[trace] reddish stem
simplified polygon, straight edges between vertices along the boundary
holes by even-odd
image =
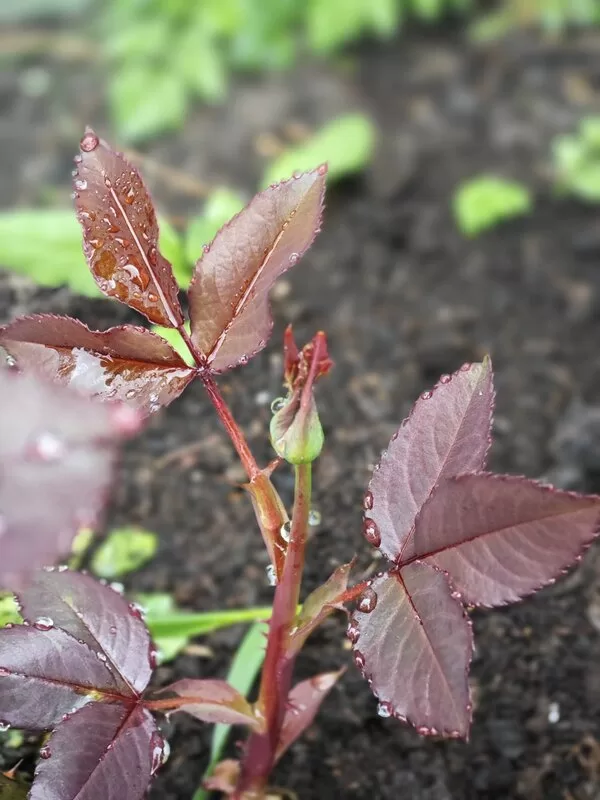
[[[311,464],[296,465],[295,495],[290,537],[282,578],[276,589],[265,658],[260,687],[258,705],[266,722],[266,733],[253,733],[249,738],[241,768],[241,777],[231,800],[263,796],[268,779],[276,760],[277,746],[286,710],[287,699],[290,689],[296,655],[287,650],[288,632],[293,625],[296,616],[302,578],[311,496]]]

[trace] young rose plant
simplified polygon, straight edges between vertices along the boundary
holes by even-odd
[[[294,663],[308,636],[329,614],[357,601],[347,631],[357,664],[378,700],[378,714],[411,722],[421,734],[467,737],[472,717],[467,678],[473,646],[466,606],[495,606],[515,601],[548,583],[577,560],[598,532],[600,498],[558,491],[525,478],[490,474],[484,470],[490,441],[494,396],[491,361],[465,365],[420,397],[383,454],[364,499],[363,536],[389,560],[385,572],[349,587],[350,563],[340,567],[299,606],[311,497],[311,466],[324,445],[314,386],[332,368],[323,332],[299,350],[289,328],[283,345],[287,396],[276,401],[270,433],[277,460],[259,468],[219,389],[217,375],[249,360],[266,344],[272,325],[267,295],[277,277],[301,258],[321,226],[326,167],[300,174],[261,193],[220,231],[198,261],[188,296],[190,324],[187,329],[171,267],[157,249],[158,229],[153,205],[137,171],[89,129],[83,138],[73,185],[89,268],[103,292],[141,312],[152,324],[178,330],[194,362],[191,367],[163,337],[135,325],[94,332],[72,318],[40,315],[19,319],[0,329],[0,343],[12,369],[0,369],[3,410],[0,421],[0,584],[16,592],[25,622],[0,629],[0,720],[5,724],[52,733],[41,750],[31,800],[141,800],[167,749],[154,715],[184,711],[204,721],[245,726],[250,731],[240,759],[221,762],[207,785],[238,800],[263,799],[274,764],[312,722],[322,701],[343,671],[321,674],[293,686]],[[141,418],[172,402],[194,379],[202,382],[247,472],[247,488],[269,556],[274,598],[258,698],[251,703],[225,681],[184,679],[158,690],[149,689],[156,655],[141,613],[111,587],[65,568],[35,569],[58,561],[81,526],[92,524],[101,509],[109,481],[115,440],[136,430]],[[270,478],[283,460],[294,466],[295,490],[291,519]]]

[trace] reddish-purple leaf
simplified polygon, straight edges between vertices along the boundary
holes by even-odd
[[[424,559],[448,572],[452,582],[467,603],[491,606],[512,602],[550,582],[561,572],[578,560],[585,547],[598,535],[600,520],[600,497],[579,495],[554,489],[520,477],[481,473],[460,476],[439,486],[422,509],[417,519],[414,537],[405,551],[406,560],[413,558]]]
[[[275,280],[290,267],[296,263],[311,244],[321,224],[326,168],[320,168],[294,177],[257,194],[247,207],[222,228],[197,263],[189,294],[192,340],[214,371],[223,371],[246,361],[264,347],[272,328],[268,294]]]
[[[298,652],[310,634],[336,609],[344,610],[343,596],[346,591],[350,572],[354,564],[354,560],[349,563],[338,567],[325,583],[312,592],[305,600],[295,622],[295,628],[290,635],[289,648],[291,652]]]
[[[116,298],[142,313],[152,322],[159,325],[176,328],[183,324],[183,317],[178,298],[178,289],[171,266],[158,250],[158,225],[153,204],[138,172],[121,154],[115,152],[91,130],[87,130],[80,144],[80,155],[76,157],[77,168],[74,179],[75,201],[78,217],[83,229],[84,251],[91,271],[99,287],[107,296]]]
[[[335,672],[322,673],[299,683],[292,689],[288,697],[287,709],[285,715],[277,749],[276,759],[279,760],[287,750],[304,732],[312,723],[323,701],[345,670],[340,670]]]
[[[378,713],[383,717],[395,716],[413,723],[419,733],[466,737],[469,729],[471,710],[467,677],[472,651],[471,627],[459,599],[455,597],[444,573],[426,564],[415,562],[405,567],[376,577],[358,605],[348,628],[348,636],[353,644],[355,662],[367,679],[379,701]]]
[[[145,796],[152,774],[162,763],[164,743],[149,712],[140,707],[126,708],[119,704],[93,703],[78,711],[59,725],[41,752],[34,783],[29,796],[31,800],[140,800]]]
[[[150,636],[138,610],[116,591],[85,574],[60,569],[51,571],[40,571],[26,589],[19,596],[23,618],[32,623],[41,618],[51,619],[52,624],[89,646],[95,658],[101,661],[105,670],[109,671],[120,693],[125,696],[136,697],[146,688],[155,665]]]
[[[16,361],[18,366],[33,369],[60,383],[90,396],[106,400],[123,400],[147,412],[153,412],[177,398],[193,378],[194,372],[165,340],[140,327],[124,326],[94,332],[75,319],[50,315],[35,315],[18,319],[0,330],[0,344]]]
[[[490,360],[486,359],[480,364],[465,365],[452,376],[443,376],[432,391],[425,392],[415,404],[410,415],[392,439],[372,477],[364,504],[366,515],[363,531],[368,541],[383,552],[391,560],[399,560],[413,528],[416,514],[439,482],[460,473],[483,469],[489,446],[494,395]]]
[[[104,504],[112,472],[114,443],[125,432],[131,433],[139,423],[138,414],[132,410],[119,405],[94,403],[74,392],[43,382],[33,375],[20,375],[0,368],[0,396],[3,402],[0,423],[0,587],[20,589],[34,569],[53,562],[70,551],[72,540],[82,526],[95,524]]]
[[[213,679],[202,680],[188,679],[182,679],[160,691],[176,695],[171,699],[164,701],[169,703],[169,709],[185,712],[203,721],[211,723],[222,723],[230,725],[246,725],[258,731],[262,728],[262,721],[242,694],[225,681]]]
[[[22,625],[0,629],[0,719],[5,723],[33,730],[50,729],[60,722],[63,716],[74,711],[98,697],[98,693],[118,694],[119,687],[115,676],[107,667],[87,646],[73,639],[66,633],[52,626],[52,619],[40,615],[38,622],[30,627]]]

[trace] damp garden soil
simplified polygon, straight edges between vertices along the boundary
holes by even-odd
[[[588,34],[554,43],[516,34],[502,45],[478,52],[456,30],[432,33],[413,31],[386,47],[364,46],[357,52],[353,70],[305,66],[289,75],[237,85],[226,108],[194,111],[183,133],[157,141],[148,151],[153,159],[201,179],[254,189],[261,167],[253,148],[261,135],[285,136],[291,120],[313,126],[346,109],[362,107],[373,115],[382,130],[376,160],[366,175],[330,190],[323,232],[301,265],[287,274],[274,293],[275,333],[270,346],[248,366],[228,374],[221,383],[259,458],[266,462],[270,399],[280,394],[280,342],[284,324],[292,320],[300,341],[325,327],[337,367],[317,390],[328,442],[315,472],[316,503],[322,517],[309,549],[305,589],[309,590],[358,551],[360,572],[379,569],[360,533],[362,495],[373,463],[417,395],[445,373],[490,351],[495,364],[498,397],[492,469],[538,477],[550,474],[568,487],[600,492],[600,425],[586,424],[594,413],[572,403],[600,404],[600,232],[597,209],[553,197],[549,181],[549,144],[553,136],[573,127],[583,114],[600,111],[599,35]],[[273,778],[305,800],[339,797],[349,800],[595,800],[600,797],[600,550],[589,551],[581,567],[554,586],[511,608],[473,614],[476,648],[471,676],[475,711],[470,743],[425,739],[395,721],[379,719],[372,695],[350,661],[341,618],[331,618],[311,639],[298,664],[302,676],[348,664],[349,669],[309,731],[284,758]],[[171,591],[181,605],[200,610],[270,602],[265,556],[231,448],[199,386],[157,416],[124,453],[107,524],[136,523],[160,533],[161,551],[151,564],[127,580],[128,590]],[[0,82],[0,202],[4,207],[39,201],[41,188],[53,185],[66,195],[72,158],[83,122],[89,122],[117,145],[104,120],[96,67],[40,58],[4,70]],[[462,239],[451,220],[450,201],[456,182],[484,170],[515,177],[533,187],[536,212],[471,242]],[[25,279],[0,275],[0,323],[31,311],[68,313],[97,328],[134,320],[134,313],[112,302],[76,298],[66,290],[40,290]],[[151,800],[190,800],[207,760],[211,728],[183,719],[172,722],[172,756],[149,792]],[[224,675],[242,631],[235,628],[201,640],[204,647],[158,669],[156,681]],[[193,212],[195,203],[176,186],[145,170],[157,202],[175,215]],[[36,750],[30,740],[21,751],[0,750],[0,766],[10,767],[21,755],[32,769]],[[292,479],[284,467],[276,480],[284,498],[291,499]],[[51,78],[43,93],[32,94],[32,75]]]

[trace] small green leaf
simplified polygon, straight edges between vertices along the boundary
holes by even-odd
[[[160,216],[159,219],[159,248],[162,254],[172,265],[174,275],[179,286],[183,289],[187,289],[192,275],[192,263],[187,261],[183,241],[180,235],[165,217]]]
[[[268,632],[268,625],[264,623],[255,623],[246,634],[239,647],[233,659],[227,679],[230,685],[246,697],[252,686],[264,661],[266,636]],[[216,724],[213,732],[210,762],[205,772],[204,779],[208,778],[219,761],[228,737],[231,727],[223,724]],[[194,795],[193,800],[205,800],[210,794],[201,788]]]
[[[164,338],[179,354],[189,366],[194,366],[195,362],[193,357],[178,330],[173,328],[167,328],[155,325],[151,327],[152,332]],[[190,325],[187,321],[184,326],[188,333],[190,332]]]
[[[73,210],[63,209],[22,209],[0,213],[0,266],[28,276],[41,286],[58,287],[67,284],[75,293],[90,297],[98,297],[102,294],[96,285],[86,264],[82,248],[82,232]]]
[[[269,618],[271,613],[271,607],[264,607],[234,610],[203,612],[195,612],[178,609],[171,595],[165,593],[137,594],[134,599],[144,610],[146,623],[159,650],[159,661],[163,663],[172,659],[187,646],[191,638],[201,635],[206,635],[222,628]]]
[[[127,574],[136,570],[154,557],[158,546],[158,537],[153,533],[134,527],[127,527],[112,531],[102,543],[94,554],[91,561],[91,568],[97,576],[110,580]]]
[[[480,176],[464,183],[458,188],[453,201],[454,214],[461,231],[467,236],[473,237],[505,220],[529,213],[532,208],[532,199],[528,189],[519,183],[492,176]]]
[[[0,629],[8,624],[18,624],[22,622],[17,603],[15,597],[11,594],[0,594]]]
[[[263,187],[288,178],[296,171],[304,171],[312,169],[324,162],[328,162],[328,181],[331,182],[361,171],[367,166],[373,156],[375,141],[375,127],[369,118],[364,115],[356,113],[337,118],[315,133],[310,139],[298,146],[283,153],[267,169],[262,182]]]
[[[175,73],[171,73],[151,64],[136,61],[130,64],[126,62],[114,72],[110,85],[109,99],[113,118],[122,139],[133,142],[146,140],[158,134],[179,128],[184,122],[187,110],[187,95],[183,78]]]
[[[190,264],[194,264],[202,255],[202,247],[212,241],[219,229],[233,218],[245,206],[245,199],[240,193],[226,187],[218,187],[211,194],[207,200],[201,214],[192,218],[187,227],[185,243],[185,252],[187,260]]]
[[[90,528],[84,527],[79,530],[73,542],[71,549],[71,556],[69,559],[69,565],[70,569],[75,570],[79,569],[86,553],[93,541],[94,537],[94,531]]]

